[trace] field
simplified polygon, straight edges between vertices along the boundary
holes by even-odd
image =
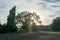
[[[41,31],[39,32],[27,33],[20,34],[22,33],[14,34],[0,34],[0,40],[60,40],[60,33],[58,32],[49,32]]]

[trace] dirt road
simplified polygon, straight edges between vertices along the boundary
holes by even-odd
[[[27,33],[23,34],[0,34],[0,40],[60,40],[60,34],[49,33],[41,32],[35,32],[33,33],[29,33],[25,34]]]

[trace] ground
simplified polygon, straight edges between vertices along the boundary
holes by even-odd
[[[0,34],[0,40],[60,40],[60,33],[59,32],[55,33],[57,32],[46,32],[42,31],[40,32],[36,32],[30,33],[26,33],[20,34],[22,33],[14,34]]]

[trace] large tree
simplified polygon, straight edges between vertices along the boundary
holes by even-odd
[[[24,11],[22,12],[16,16],[16,20],[17,24],[22,24],[24,26],[20,27],[24,30],[26,30],[26,32],[30,32],[32,29],[32,27],[31,27],[35,22],[36,20],[39,24],[42,23],[39,19],[40,19],[39,15],[38,15],[35,13],[31,13],[27,11]]]
[[[15,21],[15,16],[16,10],[16,6],[14,6],[10,11],[10,13],[7,20],[7,27],[6,25],[7,29],[7,32],[16,32],[17,30],[16,24]]]

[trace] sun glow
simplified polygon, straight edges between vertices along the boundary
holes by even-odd
[[[38,15],[39,15],[41,21],[43,21],[42,25],[43,23],[44,25],[44,16],[42,14],[43,11],[42,10],[34,9],[35,8],[31,9],[26,9],[28,8],[25,9],[21,11],[17,10],[18,13],[25,11],[27,11],[31,13],[35,13],[34,12]],[[36,22],[36,24],[40,24],[38,23]]]
[[[38,16],[39,14],[40,20],[41,21],[45,22],[44,21],[44,18],[43,20],[44,16],[42,15],[42,11],[40,11],[35,9],[32,9],[28,10],[29,12],[34,13],[35,12]],[[39,21],[37,21],[33,18],[31,18],[35,20],[33,21],[37,24],[35,25],[39,25],[41,24],[37,22]],[[42,24],[44,24],[43,22]]]

